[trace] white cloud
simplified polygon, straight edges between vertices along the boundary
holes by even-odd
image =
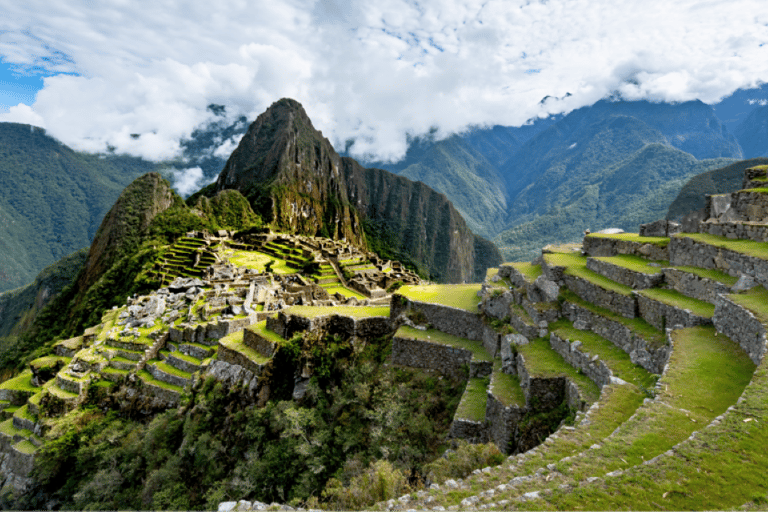
[[[38,114],[29,106],[20,102],[18,105],[9,108],[8,112],[0,114],[0,122],[10,122],[28,124],[45,128],[45,124],[43,118]]]
[[[206,184],[202,169],[198,167],[176,170],[172,170],[173,182],[173,187],[182,197],[186,197],[197,191]]]
[[[401,0],[245,2],[234,0],[216,2],[147,2],[103,1],[85,8],[76,0],[5,2],[0,28],[0,56],[7,62],[78,74],[47,77],[31,111],[52,135],[77,148],[98,151],[107,147],[157,160],[179,155],[178,141],[213,115],[205,109],[209,103],[227,104],[229,116],[246,115],[251,120],[280,97],[292,97],[303,103],[315,125],[338,146],[351,137],[357,140],[354,151],[394,159],[405,151],[405,133],[420,134],[435,126],[444,135],[471,125],[497,124],[518,125],[533,117],[573,110],[617,91],[625,98],[676,101],[695,99],[713,103],[737,89],[768,81],[768,14],[761,0],[678,0],[550,0],[546,2],[515,0],[420,1]],[[17,106],[15,116],[31,119],[31,113]],[[219,149],[223,153],[230,143],[226,140]]]

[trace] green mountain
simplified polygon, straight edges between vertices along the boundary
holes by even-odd
[[[768,106],[761,106],[752,111],[748,117],[734,129],[734,133],[743,149],[745,158],[752,158],[764,156],[768,156]]]
[[[697,160],[687,153],[659,143],[646,144],[617,163],[600,168],[588,166],[567,169],[557,168],[548,175],[561,171],[558,181],[546,188],[545,192],[538,191],[533,195],[548,208],[538,208],[522,217],[526,221],[500,234],[493,240],[508,259],[531,259],[540,247],[550,243],[580,240],[585,229],[593,231],[608,228],[619,228],[634,232],[639,224],[653,221],[664,217],[670,203],[689,178],[716,167],[721,167],[726,159]],[[606,142],[598,137],[597,145]],[[617,122],[628,122],[626,118]]]
[[[370,247],[386,257],[410,262],[433,279],[452,282],[478,281],[482,276],[475,273],[475,268],[487,266],[500,258],[472,233],[461,216],[445,196],[424,185],[379,169],[363,167],[351,158],[338,156],[328,140],[315,130],[302,106],[294,100],[282,99],[274,104],[253,123],[228,161],[214,186],[209,187],[206,194],[227,189],[236,189],[249,199],[259,215],[277,229],[289,232],[347,240],[363,247]],[[474,253],[476,245],[486,247],[481,256]]]
[[[155,170],[156,165],[137,158],[121,156],[101,156],[78,153],[48,136],[41,129],[14,123],[0,123],[0,292],[31,283],[40,270],[63,257],[89,245],[103,217],[125,186],[142,174]]]
[[[687,215],[705,207],[705,196],[709,194],[716,194],[729,193],[742,188],[744,170],[751,167],[768,164],[768,158],[755,158],[736,162],[730,165],[704,172],[693,177],[684,185],[669,207],[666,216],[668,220],[679,221]]]

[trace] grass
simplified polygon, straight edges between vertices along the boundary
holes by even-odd
[[[14,414],[14,416],[34,422],[36,422],[36,418],[29,412],[27,403],[18,409]]]
[[[407,326],[401,326],[396,333],[395,336],[403,338],[413,339],[446,345],[456,348],[467,350],[471,352],[473,360],[484,361],[491,361],[491,357],[482,345],[478,342],[444,333],[434,329],[430,329],[423,331]]]
[[[689,238],[695,241],[719,248],[728,250],[761,259],[768,260],[768,243],[765,243],[748,240],[730,239],[725,237],[707,234],[697,233],[685,233],[674,236],[678,238]]]
[[[321,316],[337,314],[337,315],[356,318],[379,317],[389,317],[390,309],[388,306],[379,307],[367,306],[342,306],[332,307],[310,306],[291,306],[284,311],[291,314],[308,318],[313,318]]]
[[[574,328],[571,323],[566,320],[562,320],[550,325],[550,329],[562,339],[581,342],[582,351],[597,356],[605,363],[615,376],[633,384],[648,389],[652,388],[656,382],[656,377],[641,367],[631,362],[628,354],[609,341],[589,331],[582,331]]]
[[[230,262],[236,266],[254,269],[260,272],[265,272],[265,266],[269,261],[274,260],[274,263],[271,268],[271,272],[277,274],[291,274],[296,273],[296,269],[289,266],[285,260],[264,253],[253,251],[248,251],[237,250],[233,251],[229,251],[225,254],[229,257]]]
[[[146,370],[142,370],[137,372],[137,376],[143,381],[148,384],[163,388],[180,394],[183,393],[183,387],[172,384],[167,383],[156,379]]]
[[[0,433],[1,433],[9,437],[12,437],[16,435],[20,435],[23,436],[32,434],[32,432],[27,430],[22,430],[14,427],[12,417],[0,423]]]
[[[286,341],[276,333],[266,327],[266,320],[265,320],[245,328],[251,330],[265,339],[271,342],[279,344],[284,344]],[[233,336],[231,334],[226,337]]]
[[[154,360],[149,363],[154,364],[157,369],[167,374],[187,379],[191,378],[191,373],[181,370],[170,365],[162,361]]]
[[[729,286],[735,285],[738,280],[738,278],[714,269],[704,269],[699,267],[685,266],[676,266],[672,268],[699,276],[699,277],[709,279],[723,284]]]
[[[611,257],[592,257],[592,259],[605,262],[637,272],[650,275],[659,274],[662,272],[662,267],[669,267],[669,261],[651,261],[635,255],[618,255]],[[650,266],[651,262],[660,265],[659,267]]]
[[[509,278],[501,278],[497,281],[493,282],[493,278],[498,275],[499,269],[497,268],[489,268],[486,273],[485,282],[489,285],[495,288],[508,289],[511,285]]]
[[[106,367],[100,372],[103,374],[107,373],[112,374],[117,374],[123,376],[130,374],[129,370],[125,370],[112,367]]]
[[[41,388],[36,387],[31,384],[32,374],[31,370],[26,370],[19,375],[0,384],[0,389],[6,389],[18,391],[25,391],[33,394],[38,392]]]
[[[14,448],[23,453],[27,454],[31,454],[35,453],[37,449],[30,441],[25,439],[26,440],[22,440],[14,445]]]
[[[398,294],[415,301],[439,304],[464,310],[475,313],[479,311],[478,304],[480,300],[477,294],[481,287],[481,284],[465,284],[463,285],[407,285],[402,287],[398,290]]]
[[[599,397],[599,388],[587,377],[568,364],[564,359],[551,348],[547,338],[539,338],[526,345],[518,346],[518,352],[524,355],[527,369],[531,377],[546,378],[566,377],[571,379],[579,388],[583,399],[588,403],[594,403]]]
[[[582,248],[582,243],[566,243],[564,244],[551,244],[546,246],[545,248],[547,252],[556,253],[569,253],[580,252]]]
[[[339,293],[347,298],[351,297],[355,297],[359,300],[364,300],[368,298],[360,293],[350,289],[342,286],[335,285],[323,288],[331,295],[335,293]]]
[[[649,243],[662,248],[667,246],[670,240],[668,237],[647,237],[632,233],[623,233],[621,234],[590,234],[585,237],[588,238],[600,238],[622,240],[644,244]]]
[[[545,254],[544,257],[548,264],[566,267],[565,274],[570,275],[584,279],[595,285],[607,290],[615,292],[625,296],[632,296],[632,289],[628,286],[622,285],[586,268],[586,257],[574,254]]]
[[[638,294],[668,305],[683,309],[687,309],[700,317],[711,318],[714,314],[715,305],[700,300],[688,297],[674,290],[655,288],[651,288],[638,291]]]
[[[666,345],[666,339],[664,333],[651,325],[641,318],[628,319],[609,310],[595,305],[582,299],[569,290],[561,290],[561,294],[566,301],[577,305],[595,314],[619,323],[630,329],[634,333],[644,339],[650,347],[660,347]]]
[[[195,365],[200,365],[201,361],[193,356],[183,353],[177,350],[169,354],[173,356],[173,357]]]
[[[243,343],[243,331],[239,331],[230,334],[219,340],[219,342],[223,347],[241,354],[250,360],[260,365],[266,364],[270,358],[268,358]]]
[[[513,262],[515,263],[504,264],[511,266],[522,274],[528,282],[533,283],[535,279],[542,275],[541,265],[532,265],[531,263],[523,262]]]
[[[515,405],[521,407],[525,406],[525,397],[520,384],[519,378],[515,375],[506,374],[501,371],[501,360],[497,358],[494,362],[494,367],[491,382],[491,389],[494,396],[506,407]]]
[[[58,398],[65,400],[74,399],[78,398],[78,394],[70,392],[61,388],[54,383],[46,388],[48,391],[50,393]]]
[[[699,431],[697,437],[676,447],[674,457],[665,457],[648,466],[636,466],[620,477],[605,480],[599,485],[580,487],[578,496],[555,489],[546,504],[536,503],[535,508],[571,509],[588,502],[590,509],[667,509],[672,510],[711,509],[734,509],[752,498],[758,489],[765,496],[764,468],[768,465],[768,457],[763,447],[768,438],[768,430],[763,421],[767,388],[765,369],[755,374],[751,385],[747,388],[754,366],[734,344],[722,336],[714,337],[714,329],[697,327],[675,331],[675,350],[669,376],[664,382],[669,386],[661,399],[669,405],[657,409],[644,425],[636,425],[636,421],[627,422],[600,450],[592,450],[594,462],[603,466],[597,474],[601,475],[617,466],[615,456],[629,452],[625,458],[629,464],[636,464],[666,450],[676,441],[685,439],[694,429]],[[738,412],[729,413],[721,426],[705,429],[701,427],[734,403],[743,392],[747,402],[734,405]],[[635,439],[625,439],[624,432],[630,424],[637,429]],[[644,447],[646,451],[643,458],[632,452]],[[744,422],[756,414],[759,421]],[[621,441],[631,441],[622,450]],[[604,457],[613,449],[613,458]]]
[[[743,293],[730,294],[728,296],[731,300],[752,312],[762,324],[768,325],[768,292],[763,286],[758,286]]]
[[[465,390],[454,417],[473,421],[484,421],[486,411],[488,378],[471,378],[467,383]]]

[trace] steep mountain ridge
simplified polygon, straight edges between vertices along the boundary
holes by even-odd
[[[482,251],[475,262],[475,237],[454,207],[444,196],[426,186],[380,169],[365,169],[353,159],[339,156],[326,138],[314,128],[302,106],[294,100],[282,99],[275,103],[252,124],[225,166],[211,192],[232,188],[238,190],[250,200],[257,212],[277,229],[301,234],[322,236],[349,241],[361,247],[372,247],[383,254],[411,261],[424,272],[436,279],[458,282],[480,279],[475,273],[476,262],[483,266],[492,261],[500,261],[500,256],[491,250]]]

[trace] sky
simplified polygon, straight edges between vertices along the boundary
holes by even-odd
[[[763,0],[424,0],[305,0],[220,0],[216,2],[192,0],[56,0],[0,0],[0,120],[33,124],[76,149],[94,152],[113,150],[159,161],[179,156],[179,141],[214,118],[208,104],[224,104],[231,119],[244,114],[250,121],[283,96],[301,101],[316,127],[338,148],[353,138],[352,154],[372,160],[398,160],[406,150],[406,134],[417,135],[437,128],[438,136],[463,131],[469,126],[520,125],[532,118],[567,112],[611,95],[633,100],[717,102],[738,89],[756,87],[768,81],[768,4]],[[222,141],[222,154],[237,142]]]

